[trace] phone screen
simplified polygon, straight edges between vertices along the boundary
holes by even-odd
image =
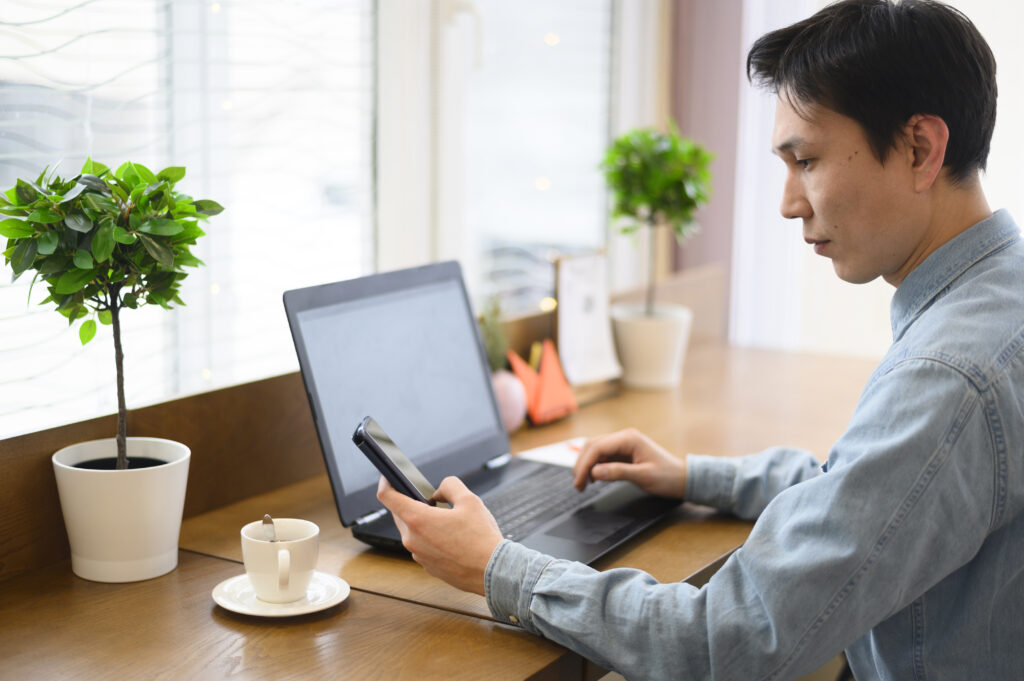
[[[437,491],[420,471],[376,421],[370,417],[365,417],[352,438],[377,466],[393,486],[410,496],[428,502]],[[392,466],[387,466],[387,462],[379,461],[375,456],[384,456]],[[412,494],[410,489],[402,489],[408,485],[412,486],[420,495]],[[364,445],[367,441],[375,445],[368,450]],[[396,471],[399,475],[398,480],[393,477]],[[382,468],[380,464],[384,464],[389,470]]]

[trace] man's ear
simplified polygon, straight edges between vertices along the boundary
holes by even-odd
[[[932,187],[942,168],[949,137],[949,130],[943,119],[938,116],[930,114],[916,114],[909,119],[905,127],[906,137],[913,155],[912,171],[914,176],[914,186],[917,191],[924,191]]]

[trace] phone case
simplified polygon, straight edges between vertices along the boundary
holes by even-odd
[[[353,441],[395,489],[406,495],[425,503],[433,505],[419,490],[396,466],[370,434],[365,430],[370,417],[366,417],[357,427],[352,437]]]

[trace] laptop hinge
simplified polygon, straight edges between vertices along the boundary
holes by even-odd
[[[355,524],[358,525],[363,525],[374,521],[388,513],[387,509],[381,509],[379,510],[356,519]]]
[[[499,468],[509,463],[511,456],[510,452],[492,459],[485,463],[485,467],[489,469]]]

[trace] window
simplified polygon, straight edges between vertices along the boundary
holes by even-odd
[[[297,369],[281,301],[285,289],[362,275],[373,268],[373,137],[375,90],[375,6],[372,0],[246,0],[211,2],[196,0],[95,0],[66,7],[25,0],[6,3],[0,35],[0,183],[6,189],[20,177],[34,179],[43,167],[61,160],[60,175],[74,176],[87,156],[112,166],[131,159],[157,170],[168,165],[185,165],[189,172],[178,188],[196,197],[215,199],[227,209],[208,223],[207,235],[193,251],[208,264],[191,274],[181,294],[188,306],[171,312],[144,308],[124,315],[126,389],[129,408]],[[47,295],[39,285],[28,306],[30,275],[11,284],[7,267],[0,275],[0,438],[115,411],[113,351],[108,328],[84,348],[56,311],[33,304]]]
[[[550,255],[603,248],[607,224],[604,182],[598,167],[609,138],[614,47],[612,0],[562,2],[475,0],[432,5],[430,36],[422,38],[419,53],[433,64],[431,87],[421,95],[431,101],[425,112],[431,121],[420,157],[429,188],[427,230],[431,234],[430,259],[459,259],[476,306],[491,294],[500,296],[505,314],[536,310],[541,298],[553,294],[553,268]],[[390,221],[385,214],[390,174],[381,174],[383,247],[388,251]],[[407,245],[402,265],[421,260]],[[410,213],[401,224],[417,218]]]
[[[471,61],[467,70],[464,127],[465,226],[469,242],[482,257],[477,294],[500,296],[506,312],[536,310],[543,297],[553,295],[552,255],[601,249],[605,244],[607,225],[606,195],[603,177],[598,167],[609,139],[612,74],[612,1],[554,2],[540,0],[512,3],[488,0],[478,2],[482,22],[480,62]]]

